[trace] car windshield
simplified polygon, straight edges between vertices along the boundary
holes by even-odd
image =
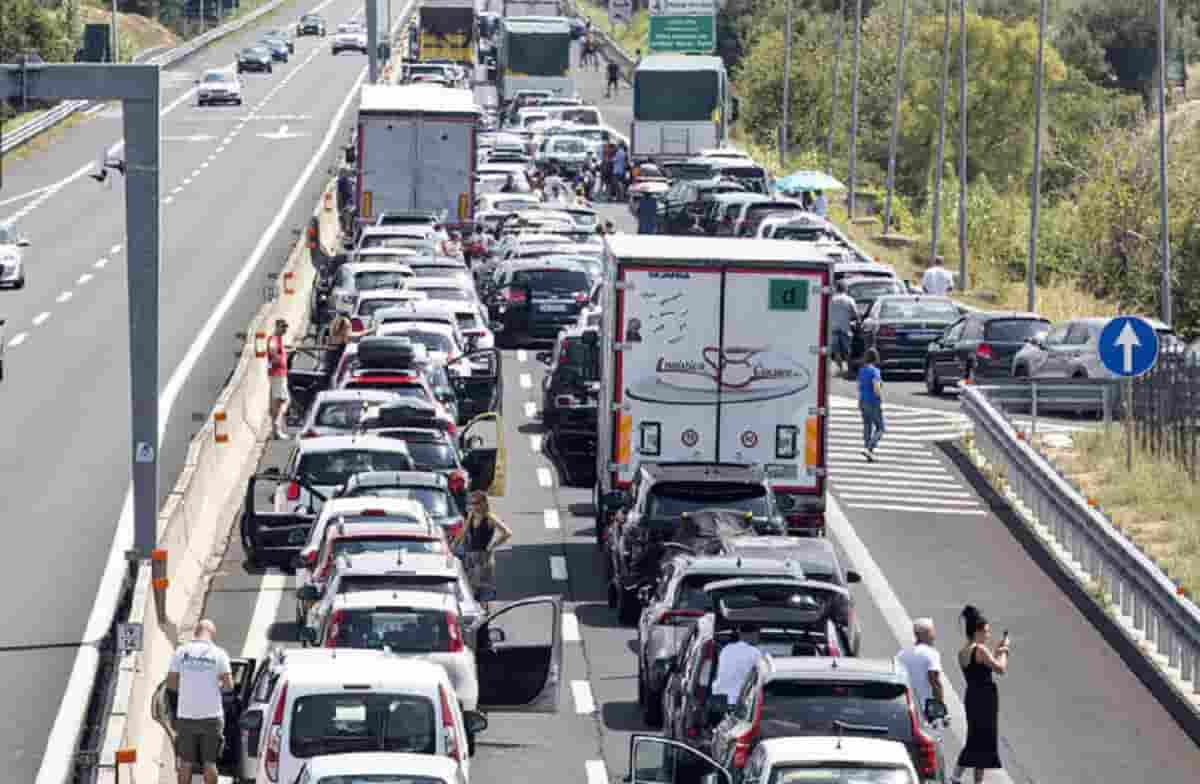
[[[290,751],[295,758],[307,758],[320,755],[361,751],[381,751],[432,754],[437,753],[435,714],[433,701],[421,696],[409,694],[351,693],[339,692],[329,694],[317,694],[298,698],[294,704],[291,725]]]
[[[429,470],[452,469],[457,466],[454,449],[450,445],[443,442],[418,441],[406,440],[406,446],[418,470]]]
[[[320,427],[340,429],[350,429],[359,425],[372,408],[379,406],[380,402],[370,402],[362,400],[322,402],[315,417],[315,424]]]
[[[531,269],[514,272],[513,281],[514,286],[529,288],[532,292],[570,292],[587,291],[589,284],[587,274],[582,270],[560,269]]]
[[[415,500],[421,504],[429,515],[436,518],[450,516],[450,500],[446,491],[435,487],[382,487],[362,486],[343,497],[353,497],[357,496]],[[419,471],[425,469],[420,464],[419,456],[421,443],[412,444],[406,443],[412,451],[414,463]],[[419,449],[412,449],[415,445]]]
[[[380,536],[382,537],[364,537],[342,538],[335,540],[332,547],[332,555],[334,559],[342,555],[353,556],[370,553],[387,553],[398,552],[436,554],[445,551],[444,544],[434,539],[417,539]]]
[[[419,278],[428,278],[432,277],[443,278],[461,278],[465,280],[470,279],[470,273],[465,267],[431,266],[419,266],[414,264],[412,267],[413,275]]]
[[[359,272],[354,275],[355,288],[360,291],[369,290],[400,288],[404,287],[404,281],[407,276],[400,270],[379,270],[377,271],[367,271]]]
[[[473,298],[470,293],[463,289],[452,287],[420,287],[418,290],[426,293],[428,299],[437,300],[460,301],[469,301]]]
[[[570,154],[585,154],[590,148],[582,139],[559,139],[554,141],[554,152],[562,152]]]
[[[226,75],[219,73],[209,73],[205,74],[204,81],[207,83],[221,83],[229,80]]]
[[[366,375],[353,379],[345,385],[348,389],[367,388],[392,392],[404,398],[430,401],[429,394],[423,385],[405,381],[396,381],[378,377],[371,377],[369,370]]]
[[[848,733],[862,732],[908,742],[913,735],[906,686],[901,683],[875,682],[843,683],[825,681],[815,682],[776,680],[765,684],[761,718],[762,734],[760,740],[801,735],[828,735],[837,733],[836,721],[855,726]]]
[[[897,285],[891,281],[879,280],[854,284],[847,287],[851,297],[857,300],[876,298],[885,295],[897,293]]]
[[[1035,319],[1001,319],[987,322],[985,329],[985,340],[1001,343],[1007,342],[1019,343],[1049,328],[1049,322]]]
[[[360,303],[358,309],[358,315],[371,317],[379,311],[397,307],[414,300],[410,297],[401,297],[403,298],[387,299],[383,298],[366,300]]]
[[[860,765],[834,766],[826,764],[792,765],[774,768],[769,784],[918,784],[907,769],[896,767],[876,766],[865,764]]]
[[[450,653],[452,644],[460,641],[456,624],[452,634],[446,611],[405,607],[341,610],[341,619],[336,628],[336,647],[379,649],[385,646],[398,653]]]
[[[371,471],[403,471],[412,469],[412,461],[406,453],[355,449],[346,449],[326,452],[314,452],[303,455],[300,460],[297,472],[300,478],[311,484],[319,486],[330,486],[342,484],[353,474]]]
[[[414,343],[424,345],[429,352],[451,353],[453,349],[453,344],[450,338],[445,335],[439,333],[406,329],[401,336],[408,338]]]
[[[594,227],[598,222],[597,214],[585,212],[571,212],[571,217],[577,226],[588,228]]]
[[[685,513],[690,513],[706,509],[727,509],[751,513],[757,518],[770,517],[769,501],[766,488],[756,484],[751,485],[727,483],[692,482],[661,482],[651,488],[647,504],[647,516],[660,518],[677,517]]]
[[[879,318],[886,320],[929,320],[952,321],[958,317],[958,311],[951,302],[934,302],[918,300],[891,300],[883,303],[880,308]]]

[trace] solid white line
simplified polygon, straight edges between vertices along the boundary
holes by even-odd
[[[581,638],[580,629],[577,617],[574,612],[568,611],[564,611],[562,615],[562,638],[564,642],[580,642]]]
[[[270,627],[275,621],[284,590],[287,586],[288,576],[281,573],[269,572],[263,575],[246,635],[241,656],[247,658],[261,659],[269,644],[268,633]]]
[[[172,189],[171,194],[174,195],[179,193],[182,192],[183,188],[182,186],[176,186],[176,187]]]
[[[101,269],[105,267],[108,262],[108,258],[101,258],[96,261],[93,266],[97,269]]]
[[[543,511],[544,524],[547,529],[555,530],[560,528],[560,521],[558,509],[547,509]]]
[[[526,418],[532,419],[536,416],[537,410],[537,404],[532,401],[526,401],[524,404],[524,411]]]
[[[603,760],[588,760],[585,762],[586,780],[586,784],[609,784],[609,779],[606,767]]]
[[[520,349],[516,352],[517,360],[520,362],[526,362],[528,358],[528,353],[525,349]]]
[[[887,490],[871,491],[853,490],[848,492],[838,488],[838,496],[843,499],[873,502],[880,502],[897,501],[903,503],[913,503],[920,502],[935,506],[937,505],[979,507],[978,501],[968,495],[964,497],[944,497],[922,496],[914,494],[910,497],[896,497],[901,494]]]
[[[115,255],[121,252],[123,245],[119,243],[112,246],[110,250],[110,255]]]
[[[13,336],[7,344],[9,348],[15,347],[21,345],[28,337],[28,332],[21,332]]]
[[[564,556],[550,556],[550,568],[552,580],[564,581],[568,579],[567,564]]]
[[[953,476],[950,472],[943,468],[939,468],[919,466],[909,466],[898,460],[881,460],[877,458],[875,462],[869,463],[864,456],[860,461],[851,462],[846,460],[831,460],[830,465],[835,475],[844,471],[852,473],[870,473],[877,476],[877,472],[865,472],[861,469],[871,466],[878,468],[902,468],[905,474],[918,475],[932,478]]]
[[[532,387],[532,376],[528,373],[522,373],[519,377],[519,381],[521,388],[528,389]]]
[[[34,197],[49,190],[54,187],[54,183],[49,185],[43,186],[19,195],[10,197],[0,201],[0,206],[5,206],[25,199]]]
[[[578,714],[590,714],[595,712],[596,708],[589,682],[585,680],[575,680],[571,682],[571,689],[577,715]]]
[[[540,454],[542,450],[542,435],[530,435],[530,443],[531,451],[535,454]]]
[[[93,275],[89,273],[82,273],[77,280],[77,285],[81,285],[85,284],[90,281],[93,277]]]
[[[909,506],[890,504],[865,503],[857,501],[845,504],[847,508],[907,512],[930,514],[986,515],[987,511],[981,508],[965,509],[938,508],[932,509],[928,506]]]
[[[543,487],[551,487],[553,483],[553,478],[548,468],[542,467],[538,467],[536,473],[539,484]]]
[[[33,324],[36,326],[41,326],[44,322],[50,318],[51,313],[47,311],[43,311],[33,318]]]
[[[876,449],[876,453],[904,455],[906,461],[918,463],[924,463],[941,464],[940,460],[935,457],[933,452],[923,450],[911,447],[907,448],[880,444]],[[828,451],[832,455],[847,455],[858,454],[862,447],[862,439],[840,443],[832,443]]]
[[[70,300],[73,296],[72,292],[68,291],[63,291],[56,299],[56,303],[62,304]]]

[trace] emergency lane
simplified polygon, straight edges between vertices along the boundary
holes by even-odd
[[[13,523],[9,546],[30,556],[16,560],[0,582],[5,595],[21,598],[0,610],[0,690],[23,711],[11,713],[0,731],[0,750],[15,780],[32,781],[70,670],[110,547],[129,483],[128,376],[123,199],[85,177],[59,192],[26,216],[21,229],[38,243],[30,250],[30,281],[25,291],[0,299],[11,339],[24,332],[25,338],[6,352],[5,404],[0,420],[6,442],[0,452],[5,518]],[[288,228],[303,226],[325,181],[327,131],[365,68],[364,57],[330,57],[326,38],[298,40],[296,56],[270,83],[247,85],[247,106],[211,109],[224,123],[209,121],[209,110],[183,104],[163,120],[163,137],[194,134],[201,125],[221,134],[203,149],[181,150],[164,141],[161,310],[161,382],[165,387],[178,366],[195,370],[183,375],[162,448],[161,495],[171,490],[193,432],[192,413],[208,410],[235,363],[236,338],[261,300],[267,272],[278,269],[294,241]],[[249,113],[310,116],[291,139],[263,139],[250,129]],[[334,24],[361,11],[359,3],[339,0],[325,10]],[[244,121],[246,125],[227,144],[223,141]]]
[[[856,390],[852,383],[837,381],[830,392],[834,410],[831,445],[843,451],[830,456],[832,487],[849,524],[864,544],[910,617],[931,616],[938,626],[940,647],[950,681],[962,695],[963,677],[952,659],[963,638],[959,613],[967,602],[979,606],[993,621],[996,635],[1010,628],[1013,647],[1012,673],[1000,680],[1001,755],[1013,780],[1064,784],[1138,780],[1182,783],[1193,780],[1200,761],[1199,749],[1015,539],[989,496],[980,496],[940,445],[909,442],[885,434],[882,445],[893,449],[876,465],[843,450],[862,434],[856,426]],[[605,678],[628,676],[630,690],[601,693],[599,709],[631,718],[636,712],[607,707],[607,693],[615,703],[635,700],[636,661],[626,652],[624,668],[616,658],[634,632],[620,629],[615,640],[582,623],[589,661],[606,664]],[[579,95],[600,107],[605,123],[627,136],[632,118],[632,95],[624,83],[616,100],[605,99],[603,70],[574,70]],[[909,409],[933,417],[958,410],[956,398],[930,399],[917,382],[889,383],[884,395]],[[894,624],[873,622],[864,614],[864,656],[890,656],[913,641],[892,634]],[[627,206],[596,202],[597,211],[623,232],[636,232],[636,223]],[[628,756],[627,739],[605,739],[610,767]],[[878,622],[884,614],[861,589],[855,591],[860,614],[867,605]],[[564,492],[564,503],[587,507],[591,491]],[[879,489],[889,487],[903,500],[878,503]],[[865,483],[874,487],[868,498],[848,498],[850,486],[859,491]],[[850,508],[859,501],[872,506],[902,506],[908,509]],[[959,514],[959,505],[938,502],[962,500],[972,513]],[[958,754],[950,738],[946,749],[951,760]],[[631,720],[619,726],[627,731],[637,725]]]

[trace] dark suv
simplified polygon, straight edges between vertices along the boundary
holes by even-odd
[[[1029,338],[1049,331],[1050,321],[1034,313],[1002,311],[977,311],[968,314],[953,323],[939,336],[928,344],[924,365],[926,387],[929,394],[940,394],[944,387],[963,380],[1006,379],[1010,377],[1013,359]]]
[[[574,324],[583,305],[587,303],[591,282],[587,270],[581,264],[561,259],[547,260],[530,259],[507,263],[497,274],[497,285],[487,302],[490,316],[498,333],[497,338],[512,346],[522,338],[554,338],[562,328]]]

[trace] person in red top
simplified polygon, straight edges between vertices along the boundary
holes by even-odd
[[[267,340],[267,357],[270,386],[270,397],[269,408],[271,417],[273,438],[281,439],[286,437],[280,420],[285,416],[289,401],[287,381],[288,365],[288,347],[283,340],[289,325],[285,319],[276,319],[274,334]]]

